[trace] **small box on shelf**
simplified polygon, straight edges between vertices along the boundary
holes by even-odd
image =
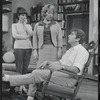
[[[8,33],[8,31],[2,31],[3,35],[4,34]]]
[[[8,8],[3,8],[2,13],[7,13],[12,11]]]
[[[2,5],[11,4],[12,3],[11,0],[2,0]]]

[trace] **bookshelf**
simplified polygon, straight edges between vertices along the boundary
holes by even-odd
[[[64,13],[62,14],[67,13],[65,14],[74,13],[80,13],[89,12],[89,0],[58,0],[58,13]]]
[[[70,30],[73,28],[79,28],[83,30],[86,34],[86,43],[88,43],[89,26],[89,0],[58,0],[57,5],[58,19],[60,20],[64,20],[66,25],[65,26],[64,28],[65,30],[66,46],[66,49],[69,49],[70,47],[70,46],[67,41],[68,39],[68,35],[70,34]]]
[[[10,4],[12,4],[11,0],[2,0],[1,5],[2,3],[2,33],[3,35],[8,33],[8,14],[6,14],[11,12],[11,11],[9,7]],[[5,42],[6,41],[2,40],[2,57],[5,52],[6,52],[5,47]]]
[[[66,17],[65,15],[76,15],[85,14],[89,14],[89,0],[58,0],[57,4],[58,3],[57,11],[58,13],[58,19],[60,15],[61,16],[63,17],[58,20],[60,20],[64,19],[65,21]]]
[[[2,15],[5,15],[7,13],[11,12],[11,11],[7,5],[13,3],[9,0],[2,0]],[[2,33],[4,34],[8,33],[8,30],[3,30],[2,28]],[[4,23],[3,22],[3,24],[4,24]]]

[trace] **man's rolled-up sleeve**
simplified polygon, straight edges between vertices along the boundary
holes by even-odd
[[[74,62],[73,65],[74,66],[78,67],[81,72],[82,70],[83,69],[85,64],[86,64],[87,61],[89,56],[88,52],[81,51],[79,52],[78,53]]]

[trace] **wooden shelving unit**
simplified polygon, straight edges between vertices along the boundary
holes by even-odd
[[[3,13],[7,13],[11,12],[11,10],[3,9],[2,13],[5,14]]]
[[[4,7],[2,7],[2,14],[8,13],[12,11],[8,8],[7,9]],[[12,3],[12,2],[7,0],[6,2],[6,0],[2,0],[2,6],[4,6]],[[4,34],[8,33],[8,31],[2,31],[3,35]]]
[[[83,10],[79,11],[69,11],[57,12],[60,14],[69,14],[76,13],[89,14],[89,13],[88,9],[87,11]]]
[[[6,0],[2,0],[2,6],[9,4],[13,3],[12,2],[7,0],[6,2]],[[5,9],[3,6],[2,8],[2,13],[5,14],[3,13],[8,13],[12,11],[9,9]]]
[[[71,0],[70,1],[69,3],[69,0],[58,0],[58,14],[64,14],[62,15],[67,14],[78,13],[89,14],[89,0],[84,0],[78,1],[80,0],[74,0],[74,2]]]
[[[13,3],[9,0],[10,1],[6,0],[2,0],[1,5],[2,3],[2,15],[8,13],[12,11],[7,7],[7,5]],[[5,41],[2,41],[2,56],[4,54],[5,50],[4,51],[4,47],[5,43],[4,45]],[[5,30],[4,31],[2,27],[2,33],[3,35],[8,33],[9,32]]]
[[[64,3],[62,2],[63,0],[60,2],[58,0],[58,5],[62,6],[60,5],[64,6],[62,5],[67,5],[78,4],[89,3],[89,1],[87,0],[81,1],[77,1],[66,3],[68,2]],[[67,1],[68,0],[66,0],[66,1]]]
[[[2,0],[2,5],[11,4],[13,2],[10,1]]]

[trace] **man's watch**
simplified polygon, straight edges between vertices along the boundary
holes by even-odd
[[[65,69],[65,66],[62,66],[62,69]]]

